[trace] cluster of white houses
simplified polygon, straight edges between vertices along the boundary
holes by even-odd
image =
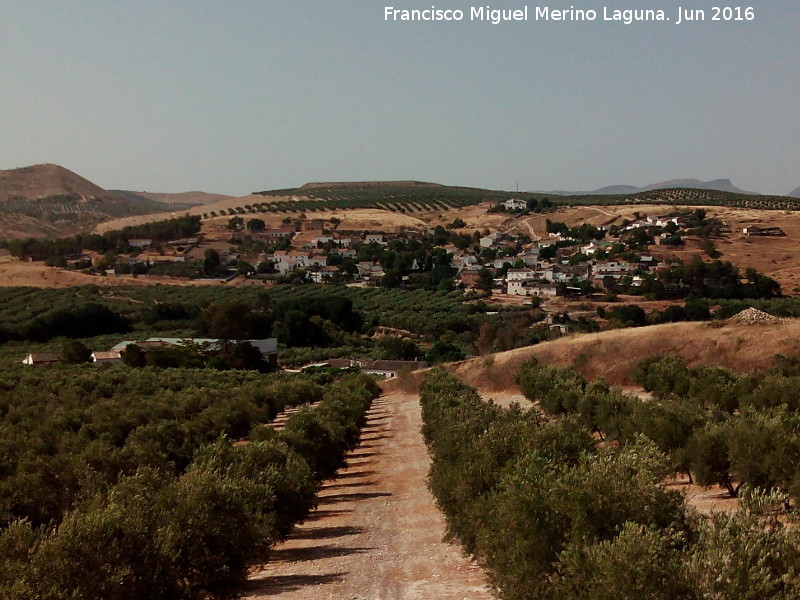
[[[521,259],[527,265],[523,268],[509,268],[504,275],[493,279],[493,288],[496,292],[519,296],[534,296],[545,297],[558,295],[560,291],[587,280],[597,287],[603,287],[608,281],[608,276],[618,281],[625,277],[630,277],[630,285],[635,287],[642,284],[644,274],[664,268],[657,260],[650,256],[641,256],[638,263],[621,260],[589,260],[571,266],[565,252],[551,260],[539,261],[536,254],[537,248],[533,248],[523,255],[515,257],[514,261]],[[500,269],[511,261],[506,257],[493,261],[486,265],[478,264],[460,265],[458,279],[465,288],[476,288],[480,279],[480,270],[485,267]]]
[[[605,287],[610,279],[619,282],[623,280],[633,288],[641,285],[646,274],[669,268],[651,256],[639,256],[636,261],[596,259],[627,235],[638,229],[657,227],[668,229],[653,240],[658,245],[665,241],[673,232],[683,230],[688,226],[681,216],[666,215],[662,216],[645,216],[619,228],[619,238],[607,238],[582,244],[558,233],[551,233],[548,238],[528,245],[522,252],[510,256],[507,250],[514,246],[513,241],[502,234],[494,233],[479,239],[480,248],[495,249],[501,253],[500,257],[488,262],[483,262],[474,253],[453,250],[453,264],[458,270],[457,279],[461,286],[468,289],[478,287],[481,269],[485,268],[505,274],[493,279],[493,291],[518,296],[553,296],[587,280],[597,287]],[[759,228],[754,226],[744,231],[745,235],[783,235],[779,228]],[[559,246],[557,250],[548,252],[553,258],[541,259],[540,254],[541,250],[555,245]],[[582,255],[580,261],[576,263],[571,259],[577,255]],[[516,268],[505,269],[509,263],[514,264]],[[511,211],[510,200],[505,204]]]
[[[501,277],[496,278],[493,287],[497,292],[523,296],[554,296],[564,285],[589,280],[600,287],[607,276],[617,279],[627,276],[632,277],[632,285],[639,285],[643,273],[659,268],[652,257],[642,257],[638,263],[594,260],[594,255],[599,251],[608,249],[618,239],[606,239],[583,244],[575,243],[558,249],[552,259],[544,260],[539,257],[541,249],[572,240],[557,233],[550,234],[547,239],[526,245],[522,252],[517,252],[518,241],[504,233],[492,232],[476,239],[477,250],[460,250],[451,244],[443,247],[451,255],[452,265],[456,270],[456,282],[468,289],[476,286],[480,269],[485,267],[494,271],[506,269],[508,263],[523,262],[524,268],[510,269]],[[332,256],[353,259],[357,257],[356,247],[361,244],[387,245],[391,239],[417,238],[434,234],[433,229],[426,232],[407,231],[399,233],[342,231],[324,232],[312,238],[300,248],[274,251],[270,254],[261,253],[247,259],[255,264],[271,260],[277,273],[285,275],[297,269],[305,269],[310,280],[316,283],[323,283],[339,272],[338,268],[329,264]],[[666,227],[672,223],[678,230],[686,226],[685,220],[676,216],[647,216],[619,228],[621,235],[636,229],[650,227]],[[363,261],[357,263],[358,281],[378,283],[385,274],[379,262]],[[505,202],[506,210],[526,210],[526,201],[512,198]],[[485,249],[496,250],[499,257],[488,262],[482,261],[479,253]],[[570,258],[576,254],[582,254],[590,260],[570,266]],[[416,261],[411,270],[416,272],[420,268]],[[665,234],[656,239],[657,244],[669,234]]]

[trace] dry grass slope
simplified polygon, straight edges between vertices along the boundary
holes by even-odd
[[[112,196],[109,192],[75,173],[57,165],[49,164],[43,164],[16,169],[0,171],[0,201],[7,201],[13,198],[36,199],[59,195],[73,195],[81,197],[103,197]]]
[[[791,356],[800,354],[800,319],[788,319],[781,323],[741,324],[729,321],[720,326],[704,323],[678,323],[571,336],[533,346],[496,354],[492,362],[480,357],[453,364],[450,369],[468,384],[489,391],[516,391],[515,376],[524,362],[533,357],[548,364],[573,365],[587,378],[604,377],[613,384],[630,385],[630,373],[641,359],[652,354],[679,354],[691,365],[718,365],[742,372],[773,365],[775,353]]]

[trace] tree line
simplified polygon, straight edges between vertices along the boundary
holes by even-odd
[[[112,251],[130,251],[129,239],[146,238],[156,242],[170,241],[194,236],[200,232],[202,219],[198,216],[186,216],[168,220],[125,227],[119,230],[110,231],[103,234],[81,234],[71,237],[52,239],[40,239],[32,238],[5,240],[0,242],[0,246],[8,249],[13,256],[21,259],[44,260],[55,257],[72,257],[87,251],[107,252]]]

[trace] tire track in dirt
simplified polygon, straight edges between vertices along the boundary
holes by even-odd
[[[446,524],[425,484],[430,460],[420,432],[421,419],[418,395],[393,392],[374,401],[360,444],[348,457],[347,466],[321,488],[318,508],[304,524],[298,526],[288,540],[274,549],[269,563],[251,577],[243,596],[252,600],[268,599],[289,600],[488,600],[493,598],[482,570],[461,553],[459,547],[442,542]]]

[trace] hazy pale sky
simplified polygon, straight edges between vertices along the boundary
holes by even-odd
[[[469,6],[487,6],[463,1],[289,0],[103,0],[4,0],[0,9],[0,170],[47,162],[60,164],[107,188],[170,192],[200,190],[237,195],[317,181],[408,179],[501,189],[591,189],[613,184],[642,185],[672,178],[729,179],[745,190],[784,194],[800,185],[800,4],[795,0],[750,0],[756,19],[742,22],[711,21],[713,2],[660,0],[554,3],[497,2],[492,8],[529,8],[529,21],[497,24],[469,21]],[[385,6],[422,9],[433,6],[467,11],[462,22],[385,22]],[[613,9],[637,8],[663,9],[671,22],[603,22],[603,6]],[[536,6],[571,7],[599,11],[595,22],[534,21]],[[704,22],[675,24],[679,6],[706,11]]]

